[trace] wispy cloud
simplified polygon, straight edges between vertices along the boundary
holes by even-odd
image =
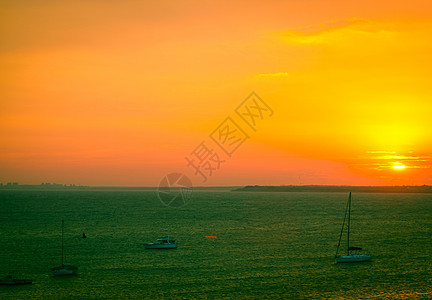
[[[335,20],[313,26],[292,28],[281,32],[281,38],[288,42],[300,44],[319,44],[331,41],[338,38],[339,34],[348,32],[361,34],[370,33],[388,33],[394,30],[391,23],[375,22],[369,20],[354,18],[351,19]]]
[[[353,19],[332,20],[327,22],[312,26],[304,27],[297,27],[290,30],[287,32],[294,32],[298,34],[309,35],[317,35],[322,33],[336,30],[349,27],[353,27],[355,25],[364,24],[368,24],[372,22],[364,19],[352,18]]]
[[[372,150],[370,151],[366,151],[366,153],[371,154],[393,154],[397,152],[394,152],[388,151],[376,150]]]
[[[290,76],[291,75],[287,72],[278,72],[276,73],[266,73],[260,74],[253,76],[256,78],[285,78]]]

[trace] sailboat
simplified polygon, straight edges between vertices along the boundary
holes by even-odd
[[[21,285],[32,284],[32,280],[25,279],[20,276],[22,274],[17,274],[17,272],[8,272],[10,273],[6,276],[2,278],[0,278],[0,285]],[[9,258],[9,270],[11,265],[10,256]]]
[[[32,284],[32,281],[30,280],[19,278],[18,278],[11,274],[10,274],[5,277],[1,279],[0,280],[0,285],[21,285]]]
[[[55,267],[51,269],[53,271],[53,275],[56,276],[72,275],[76,275],[77,269],[79,269],[75,266],[73,266],[64,262],[64,220],[62,220],[62,251],[61,260],[62,262],[60,266]]]
[[[337,263],[342,263],[363,262],[371,260],[371,256],[364,254],[351,254],[350,251],[357,250],[362,250],[362,248],[350,246],[350,227],[351,205],[351,193],[350,191],[345,214],[345,215],[340,234],[339,240],[335,257]],[[346,219],[347,219],[347,215],[348,213],[347,228],[347,242],[346,255],[338,256],[338,252],[340,247],[341,241]]]
[[[175,240],[169,238],[171,237],[168,236],[163,238],[158,238],[156,242],[152,243],[144,243],[145,248],[148,249],[175,249],[177,248]]]

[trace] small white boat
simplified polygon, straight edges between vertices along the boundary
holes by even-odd
[[[76,275],[78,267],[74,266],[73,266],[64,262],[64,220],[62,220],[62,249],[61,258],[62,262],[60,266],[54,267],[51,269],[53,273],[54,277],[55,276]]]
[[[364,254],[349,254],[351,255],[346,255],[337,257],[336,260],[337,263],[343,263],[358,262],[362,262],[369,261],[371,258],[371,256]]]
[[[53,271],[53,275],[56,276],[75,275],[76,275],[78,267],[65,263],[62,263],[62,265],[55,267],[51,269]]]
[[[177,248],[175,240],[171,240],[169,236],[168,237],[160,238],[157,239],[157,242],[153,243],[145,243],[144,245],[146,249],[173,249]]]
[[[354,247],[350,246],[350,234],[351,212],[351,193],[350,191],[345,214],[345,215],[340,234],[338,246],[336,252],[335,258],[337,263],[346,263],[365,262],[370,260],[371,256],[364,254],[351,254],[350,251],[359,250],[363,249],[359,247]],[[338,253],[345,225],[345,221],[347,218],[347,236],[346,255],[338,256]]]
[[[32,284],[32,281],[30,280],[19,278],[17,278],[12,275],[9,275],[1,279],[0,280],[0,285],[21,285]]]

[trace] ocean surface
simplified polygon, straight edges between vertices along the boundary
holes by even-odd
[[[296,193],[232,192],[227,189],[209,189],[195,190],[187,204],[180,208],[170,208],[161,204],[155,191],[149,190],[63,190],[53,191],[0,190],[0,278],[12,271],[33,280],[34,284],[25,286],[0,286],[0,299],[117,299],[121,298],[154,299],[380,299],[432,299],[432,194],[385,194],[363,193],[354,194],[352,204],[351,245],[363,248],[363,252],[372,256],[372,262],[352,264],[336,264],[334,258],[347,200],[348,193]],[[79,267],[77,276],[58,278],[51,275],[50,268],[61,264],[61,222],[63,218],[64,224],[65,261]],[[176,250],[146,250],[142,244],[167,235],[174,236],[178,246]],[[86,240],[81,238],[83,231],[87,236]],[[212,240],[205,236],[218,236]]]

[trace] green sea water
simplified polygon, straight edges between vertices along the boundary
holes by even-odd
[[[352,210],[351,245],[363,248],[363,252],[372,256],[372,261],[358,264],[336,264],[334,258],[348,194],[344,193],[286,193],[232,192],[222,189],[204,190],[192,192],[192,197],[185,207],[175,209],[162,205],[154,191],[101,190],[37,191],[0,191],[0,277],[10,272],[18,272],[35,283],[25,286],[0,286],[0,299],[87,299],[91,298],[168,299],[432,299],[432,194],[383,194],[361,193],[353,195]],[[61,219],[65,220],[65,261],[79,267],[77,276],[59,278],[51,276],[50,269],[61,262]],[[177,240],[178,250],[145,250],[143,244],[168,234]],[[83,231],[87,236],[86,240],[81,238]],[[218,236],[210,240],[205,236]]]

